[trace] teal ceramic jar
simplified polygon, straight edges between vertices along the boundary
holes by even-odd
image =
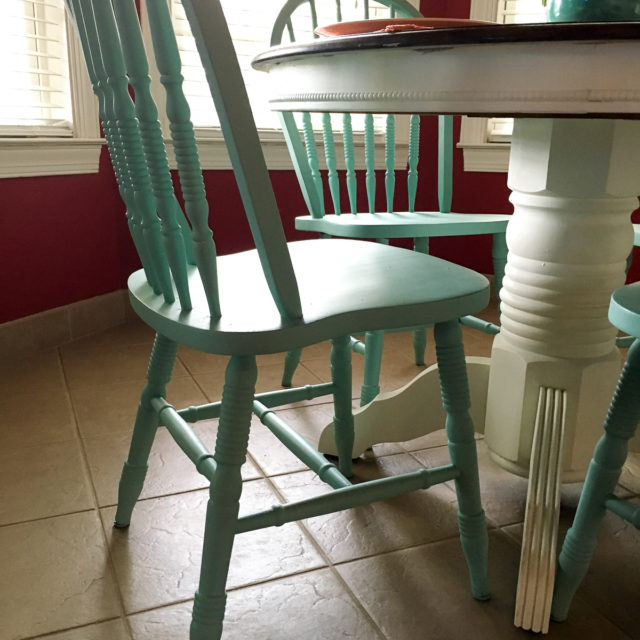
[[[547,0],[546,12],[548,22],[610,21],[635,21],[640,20],[640,0]]]

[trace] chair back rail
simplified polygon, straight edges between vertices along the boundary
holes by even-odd
[[[174,285],[184,311],[191,308],[186,265],[196,263],[213,318],[221,316],[216,269],[216,250],[208,220],[209,210],[189,108],[183,92],[180,58],[167,3],[163,0],[146,0],[155,59],[167,97],[167,113],[190,230],[174,193],[156,107],[150,92],[149,71],[134,0],[66,0],[66,4],[77,25],[93,86],[99,100],[100,113],[121,194],[126,204],[129,226],[149,283],[169,303],[174,301]],[[297,284],[278,211],[236,56],[219,2],[184,1],[185,10],[196,34],[199,51],[218,113],[248,220],[267,283],[277,308],[285,321],[300,318],[301,306]],[[199,32],[199,21],[207,21],[207,37]],[[134,92],[134,100],[129,93],[129,84]]]
[[[252,234],[265,276],[274,300],[283,318],[288,319],[300,318],[302,314],[299,292],[280,217],[250,105],[224,15],[220,3],[207,0],[184,0],[183,5],[191,27],[219,117],[221,126]],[[202,24],[207,24],[206,32],[199,29]]]
[[[293,115],[279,115],[294,165],[310,215],[316,218],[324,217],[324,201],[321,174],[319,170],[318,151],[309,113],[302,113],[302,121],[299,128]],[[337,167],[335,132],[331,113],[323,113],[321,123],[322,144],[327,170],[327,182],[334,214],[339,215],[345,210],[340,197],[340,176]],[[396,191],[396,117],[392,114],[387,114],[384,127],[384,183],[386,210],[393,213]],[[342,114],[342,140],[344,148],[345,180],[349,211],[353,214],[357,213],[357,180],[352,116],[348,114]],[[275,21],[270,40],[272,47],[282,42],[285,32],[291,42],[297,41],[292,17],[295,11],[308,4],[312,30],[318,26],[317,8],[315,0],[290,0],[284,4]],[[365,187],[368,211],[374,213],[376,188],[374,116],[367,113],[364,118],[364,145]],[[418,116],[411,116],[409,128],[409,139],[407,193],[410,211],[414,211],[416,194],[420,120]],[[376,3],[389,7],[389,16],[421,17],[420,12],[406,0],[380,0]],[[341,0],[335,0],[336,23],[342,21]],[[366,0],[363,4],[363,18],[367,20],[370,16],[370,2]],[[297,141],[301,135],[304,142],[302,147]],[[307,154],[301,153],[302,148]]]

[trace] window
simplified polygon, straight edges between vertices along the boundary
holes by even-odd
[[[68,27],[62,0],[1,0],[0,5],[0,53],[3,63],[0,69],[0,79],[3,89],[3,99],[0,105],[0,177],[14,177],[97,172],[101,142],[99,135],[97,108],[75,35]]]
[[[284,0],[221,0],[239,60],[269,169],[291,169],[292,165],[280,128],[279,118],[270,108],[267,101],[267,90],[268,75],[251,69],[251,60],[259,53],[268,48],[272,26]],[[180,51],[184,78],[183,88],[191,109],[192,118],[198,139],[201,163],[204,168],[211,169],[230,168],[230,164],[209,90],[190,29],[180,0],[168,0],[171,11]],[[341,4],[342,20],[363,19],[363,0],[350,0]],[[161,123],[168,139],[168,123],[164,114],[164,92],[156,74],[152,79],[152,91],[159,107]],[[318,3],[318,24],[336,23],[335,2]],[[395,128],[400,148],[408,146],[408,118],[399,117]],[[141,2],[143,35],[149,54],[152,48],[145,3]],[[389,16],[388,8],[371,1],[370,17]],[[354,116],[354,140],[356,147],[363,146],[363,140],[358,140],[358,121]],[[406,165],[406,154],[400,152],[395,155],[398,169]],[[375,154],[380,167],[384,167],[384,154]],[[311,40],[314,34],[308,29],[304,37]],[[303,17],[305,9],[304,4],[296,14]],[[341,158],[339,141],[336,146],[337,158]],[[169,144],[170,165],[175,166]],[[411,0],[417,8],[420,0]],[[321,14],[323,6],[329,13]],[[365,128],[362,117],[361,132]],[[301,31],[296,31],[299,42]],[[379,143],[383,144],[382,134]]]
[[[459,146],[463,148],[464,158],[464,167],[466,171],[507,172],[508,167],[509,150],[513,121],[509,118],[477,118],[463,117],[462,121]],[[541,0],[472,0],[470,17],[474,19],[496,21],[507,24],[539,22],[545,21],[545,13]]]

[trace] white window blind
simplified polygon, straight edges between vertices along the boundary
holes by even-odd
[[[498,7],[497,22],[508,24],[520,24],[541,22],[545,22],[545,10],[541,0],[500,0]],[[513,131],[513,118],[496,118],[488,118],[487,140],[490,142],[509,142]]]
[[[272,26],[284,0],[221,0],[244,78],[257,127],[261,129],[280,129],[278,114],[271,111],[267,101],[268,90],[266,84],[269,79],[267,74],[254,71],[251,67],[251,60],[259,53],[268,48]],[[180,0],[170,0],[174,25],[176,31],[185,80],[184,91],[190,107],[193,124],[196,129],[220,127],[189,25]],[[294,14],[293,24],[297,42],[313,40],[309,5],[303,5]],[[342,0],[340,9],[342,21],[364,19],[363,0]],[[324,2],[317,5],[317,19],[319,25],[338,22],[337,3]],[[389,8],[375,2],[370,2],[369,18],[389,16]],[[353,127],[355,131],[364,129],[364,117],[354,117]],[[314,120],[314,128],[321,129],[320,120]]]
[[[73,136],[71,97],[64,11],[62,0],[0,0],[0,85],[3,89],[0,104],[0,136]]]

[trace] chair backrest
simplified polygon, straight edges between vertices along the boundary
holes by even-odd
[[[149,63],[146,56],[134,0],[65,0],[78,29],[91,81],[98,98],[100,116],[121,195],[126,205],[129,226],[149,283],[168,302],[174,302],[174,286],[184,310],[192,309],[187,279],[188,265],[195,264],[200,273],[212,317],[220,317],[216,262],[216,250],[208,220],[209,204],[205,190],[189,108],[183,92],[179,53],[166,0],[146,0],[156,65],[166,92],[166,106],[188,224],[174,193],[156,107],[150,92]],[[197,45],[217,111],[253,237],[272,296],[283,318],[293,319],[301,316],[299,293],[279,214],[237,59],[219,0],[182,0]]]
[[[282,127],[310,215],[319,218],[325,214],[323,184],[311,114],[302,112],[299,124],[293,113],[283,112],[280,116]],[[335,146],[336,130],[332,124],[339,120],[342,125],[340,132],[344,148],[345,180],[348,197],[348,211],[357,213],[357,184],[352,115],[323,113],[321,117],[322,144],[327,170],[327,178],[333,210],[337,214],[344,212],[340,197],[340,174],[337,169]],[[289,42],[296,42],[297,29],[304,29],[305,36],[317,28],[321,4],[332,5],[332,13],[323,13],[323,18],[330,14],[336,23],[344,20],[340,0],[287,0],[276,18],[271,34],[271,46],[282,44],[285,34]],[[453,129],[451,116],[439,116],[438,151],[438,194],[439,210],[444,213],[451,211]],[[396,115],[390,114],[384,116],[384,150],[385,172],[384,183],[386,211],[393,212],[396,193]],[[374,127],[374,116],[368,113],[364,117],[364,146],[365,188],[369,212],[375,212],[376,189]],[[409,117],[407,165],[407,199],[409,211],[414,211],[417,190],[420,120],[418,114]],[[387,6],[389,17],[421,17],[421,13],[406,0],[378,0],[374,3],[364,0],[362,4],[362,20],[371,18],[371,4]]]

